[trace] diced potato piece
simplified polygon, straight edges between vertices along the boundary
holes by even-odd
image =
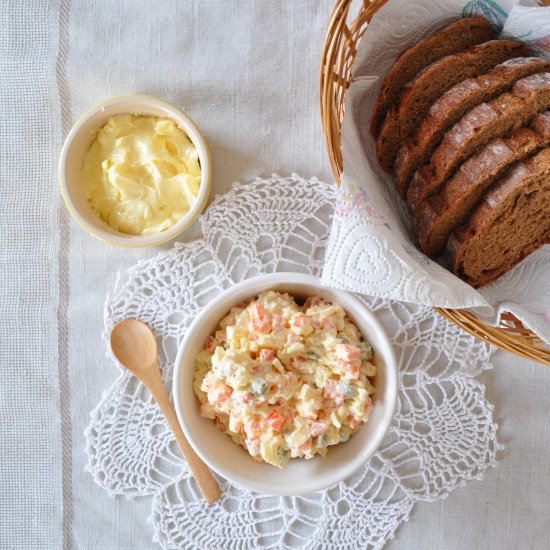
[[[322,395],[320,389],[314,389],[310,384],[303,384],[297,396],[296,409],[301,416],[313,419],[317,417],[317,414],[322,404]]]
[[[371,377],[375,376],[377,372],[377,368],[372,362],[368,361],[364,361],[361,365],[361,369],[364,374],[369,377]]]
[[[289,447],[296,449],[305,443],[309,439],[310,435],[309,427],[307,421],[299,419],[297,423],[297,427],[288,435],[286,439]]]

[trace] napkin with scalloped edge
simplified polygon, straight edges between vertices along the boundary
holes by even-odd
[[[376,160],[375,145],[368,128],[371,112],[383,77],[401,51],[448,22],[460,17],[483,15],[507,38],[514,37],[526,42],[542,57],[550,58],[550,7],[541,7],[531,0],[446,0],[438,3],[428,0],[390,0],[373,17],[360,44],[353,70],[354,79],[347,93],[345,115],[342,128],[342,149],[344,165],[323,274],[324,284],[364,294],[385,297],[395,300],[448,308],[470,308],[483,320],[497,325],[501,312],[510,311],[544,340],[550,344],[550,287],[548,274],[550,266],[550,246],[543,247],[494,283],[477,291],[420,252],[411,241],[409,220],[404,203],[397,195],[390,177],[380,169]]]

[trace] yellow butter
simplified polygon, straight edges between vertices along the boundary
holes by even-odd
[[[81,181],[86,198],[94,210],[113,228],[126,234],[137,235],[154,234],[168,229],[180,220],[191,208],[198,194],[201,180],[201,170],[196,149],[186,134],[171,120],[149,116],[124,114],[112,117],[100,130],[84,156],[81,172]]]

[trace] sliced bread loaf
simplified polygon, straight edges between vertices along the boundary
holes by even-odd
[[[447,130],[451,128],[465,114],[480,103],[489,101],[501,94],[511,90],[516,81],[529,75],[550,70],[550,61],[534,57],[524,57],[511,59],[497,66],[487,73],[475,78],[462,81],[443,94],[431,107],[413,137],[405,142],[399,151],[395,163],[394,176],[399,193],[404,198],[411,178],[418,168],[427,162]]]
[[[376,138],[388,110],[397,100],[405,84],[424,68],[444,56],[454,54],[473,46],[496,38],[496,34],[487,20],[481,17],[459,19],[432,35],[420,41],[400,54],[383,81],[381,89],[371,117],[371,134]]]
[[[508,40],[492,40],[459,53],[442,58],[425,68],[410,82],[406,85],[400,97],[398,104],[388,112],[377,140],[377,156],[381,166],[387,171],[392,171],[396,155],[404,140],[410,136],[424,117],[433,103],[445,92],[459,82],[468,78],[476,77],[498,64],[508,59],[528,55],[528,49],[520,42]]]
[[[507,139],[497,138],[482,148],[480,152],[469,158],[443,187],[440,192],[421,202],[414,219],[413,229],[422,251],[432,258],[443,251],[450,233],[464,221],[488,188],[498,180],[512,164],[531,156],[541,149],[550,145],[550,110],[534,118],[531,128],[519,128]]]
[[[482,103],[468,113],[446,133],[441,143],[432,156],[430,164],[423,167],[414,174],[407,192],[407,201],[414,214],[421,201],[440,190],[442,186],[453,174],[458,167],[482,145],[493,139],[506,136],[514,130],[526,124],[538,113],[550,109],[550,71],[529,76],[515,83],[512,93],[505,93],[488,103]]]
[[[550,148],[545,148],[534,157],[526,161],[514,165],[507,174],[488,191],[483,200],[470,216],[467,222],[450,236],[446,249],[446,258],[453,272],[474,287],[481,287],[493,281],[513,267],[532,252],[550,241]]]

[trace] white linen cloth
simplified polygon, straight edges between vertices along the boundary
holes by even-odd
[[[525,39],[540,57],[550,58],[550,7],[540,7],[532,0],[521,0],[529,6],[518,5],[519,0],[446,0],[435,3],[430,0],[390,0],[374,16],[359,46],[353,69],[354,79],[346,96],[346,109],[342,129],[342,146],[344,169],[323,277],[325,284],[375,296],[440,307],[471,309],[486,322],[498,324],[501,313],[510,311],[550,345],[550,297],[547,274],[550,263],[550,246],[545,246],[492,284],[477,291],[418,250],[411,237],[409,216],[404,203],[397,194],[391,177],[383,172],[376,159],[375,144],[368,127],[371,113],[384,76],[399,53],[440,26],[442,21],[450,21],[462,16],[485,15],[504,37]]]
[[[231,180],[245,181],[259,174],[298,172],[331,180],[318,113],[317,81],[320,52],[331,6],[330,0],[285,2],[195,0],[191,1],[30,0],[25,2],[4,1],[0,7],[0,115],[1,225],[1,334],[2,364],[0,370],[0,549],[108,549],[159,548],[152,541],[150,500],[110,499],[85,470],[84,429],[89,424],[89,413],[118,374],[102,351],[104,295],[114,286],[116,273],[159,251],[114,249],[85,234],[68,216],[57,193],[56,165],[61,143],[70,125],[87,107],[111,95],[146,91],[171,101],[187,110],[206,133],[214,158],[214,192],[226,191]],[[550,433],[547,422],[550,370],[503,353],[495,354],[495,370],[483,374],[500,428],[499,439],[507,445],[498,468],[489,470],[483,483],[472,483],[446,500],[416,508],[410,522],[402,526],[388,548],[403,549],[485,547],[503,549],[546,547],[550,476],[545,459],[550,453]],[[192,229],[179,239],[185,242],[196,237]]]

